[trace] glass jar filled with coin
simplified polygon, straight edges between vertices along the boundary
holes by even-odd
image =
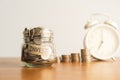
[[[24,43],[22,47],[22,55],[21,59],[23,63],[24,61],[25,65],[25,66],[30,67],[36,67],[45,66],[49,66],[56,62],[57,60],[55,52],[55,49],[53,39],[53,32],[51,30],[44,28],[38,27],[36,27],[32,29],[27,29],[26,27],[23,33],[24,37]]]

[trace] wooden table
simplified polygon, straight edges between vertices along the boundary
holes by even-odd
[[[120,80],[120,62],[118,61],[100,61],[88,63],[58,63],[56,64],[52,67],[33,68],[27,68],[23,67],[23,66],[19,58],[0,58],[0,80]]]

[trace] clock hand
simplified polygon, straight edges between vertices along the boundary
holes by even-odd
[[[100,48],[103,44],[104,43],[103,38],[103,30],[101,30],[101,41],[97,49],[101,49]]]
[[[103,43],[103,29],[101,32],[101,43]]]
[[[97,49],[101,49],[99,48],[103,45],[103,41],[101,41],[100,44]]]

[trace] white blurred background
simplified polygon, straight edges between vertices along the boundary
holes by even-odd
[[[23,43],[23,36],[22,34],[25,27],[30,28],[41,26],[49,28],[53,30],[54,31],[55,39],[54,37],[57,53],[57,55],[65,54],[69,54],[72,52],[80,52],[80,49],[83,48],[83,38],[85,33],[84,26],[89,16],[94,13],[104,13],[110,15],[120,26],[120,0],[0,0],[0,57],[20,57],[21,55],[21,47]],[[115,55],[118,56],[120,56],[120,54]]]

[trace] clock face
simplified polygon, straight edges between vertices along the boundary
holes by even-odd
[[[107,59],[111,57],[113,57],[113,55],[117,52],[119,48],[120,42],[119,34],[116,29],[108,25],[104,24],[99,24],[95,26],[94,26],[90,29],[86,35],[84,40],[84,44],[85,48],[90,49],[90,51],[93,57],[100,59]]]

